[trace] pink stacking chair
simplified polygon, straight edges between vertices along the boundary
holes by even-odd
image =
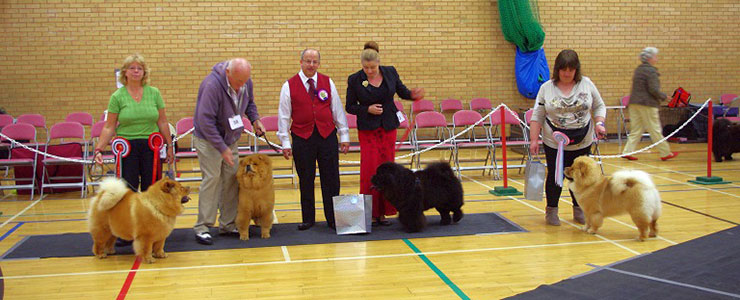
[[[90,127],[94,124],[94,120],[93,116],[89,113],[85,112],[75,112],[68,114],[65,119],[66,122],[77,122],[83,125],[84,126],[90,126]]]
[[[738,95],[736,94],[722,94],[720,97],[720,101],[721,105],[727,105],[731,103],[734,99],[738,98]]]
[[[14,119],[11,115],[7,114],[0,114],[0,129],[10,124],[12,124],[14,123]]]
[[[99,167],[93,162],[87,165],[87,186],[91,187],[94,191],[95,186],[99,185],[100,181],[107,176],[114,176],[114,174],[109,174],[115,172],[113,164],[105,164]],[[101,120],[94,123],[91,128],[91,137],[89,140],[90,149],[95,149],[99,141],[100,136],[105,126],[106,121]],[[114,159],[113,154],[103,154],[101,158],[105,161],[110,161]],[[94,151],[88,152],[88,159],[93,160]]]
[[[454,113],[463,109],[463,105],[461,101],[457,99],[446,99],[441,101],[439,106],[440,108],[440,112],[445,116],[448,121],[448,125],[452,125],[452,116]]]
[[[30,154],[30,158],[13,155],[13,148],[21,148],[16,144],[10,145],[10,156],[7,158],[0,158],[0,167],[12,168],[16,168],[12,177],[4,177],[0,178],[0,182],[12,182],[8,185],[0,184],[0,190],[10,189],[21,190],[31,190],[29,199],[33,199],[36,187],[35,172],[37,163],[38,155]],[[16,141],[25,140],[29,141],[26,146],[38,151],[39,145],[36,140],[36,130],[34,126],[26,123],[16,123],[4,126],[0,131],[5,136]],[[30,168],[30,177],[19,177],[17,169],[21,167]],[[0,143],[10,144],[11,142],[2,138]]]
[[[0,114],[0,130],[4,127],[6,126],[14,123],[14,119],[11,115],[5,114]],[[0,143],[0,149],[4,149],[9,147],[9,144]]]
[[[490,99],[486,98],[473,98],[470,103],[470,109],[473,110],[480,112],[478,113],[483,113],[483,111],[486,111],[486,113],[492,109],[492,105]]]
[[[461,101],[457,99],[446,99],[440,102],[440,112],[444,113],[449,112],[453,113],[455,112],[463,109],[463,106]]]
[[[422,112],[429,111],[434,111],[434,104],[431,100],[421,99],[416,101],[412,102],[412,112],[414,115]]]
[[[182,173],[200,173],[200,169],[182,170],[182,167],[180,166],[181,160],[197,158],[197,153],[195,149],[191,132],[190,139],[190,147],[185,150],[174,149],[175,158],[175,162],[173,163],[174,171],[176,175],[176,180],[180,182],[195,181],[199,181],[203,179],[200,176],[192,177],[181,177]],[[176,121],[175,128],[176,136],[181,136],[194,128],[194,124],[193,117],[186,117]]]
[[[260,119],[261,122],[264,127],[266,140],[267,140],[277,146],[281,146],[280,140],[278,139],[276,134],[278,130],[278,116],[265,116]],[[282,152],[278,153],[273,150],[267,143],[261,142],[258,138],[256,146],[255,144],[256,153],[260,153],[270,155],[282,155]]]
[[[470,110],[473,110],[478,112],[482,115],[488,114],[492,109],[492,104],[489,98],[473,98],[470,103]],[[485,126],[490,126],[490,120],[486,120],[483,124]]]
[[[65,119],[66,122],[77,122],[85,126],[92,126],[94,122],[93,116],[90,114],[86,112],[74,112],[69,114],[68,114]]]
[[[409,119],[406,114],[402,111],[400,111],[404,117],[404,121],[400,123],[400,124],[397,130],[397,135],[396,146],[397,150],[402,151],[412,151],[416,149],[415,143],[413,140],[413,136],[411,133],[412,128],[410,128],[410,123]],[[408,135],[404,138],[404,134],[405,136],[408,131]]]
[[[346,115],[346,119],[348,124],[348,128],[349,128],[351,132],[352,129],[357,129],[357,116],[352,114],[347,113]],[[349,151],[352,152],[358,152],[360,151],[360,147],[358,142],[351,142],[350,144]],[[350,136],[352,134],[350,131]]]
[[[87,158],[87,150],[88,143],[85,139],[85,130],[82,124],[77,122],[61,122],[52,126],[49,132],[49,136],[47,139],[46,153],[43,158],[41,164],[42,168],[41,193],[42,198],[46,188],[80,187],[81,197],[84,198],[86,193],[86,166],[84,162],[74,162],[48,156],[49,148],[56,145],[75,144],[80,144],[80,151],[79,155],[69,155],[63,157],[68,159],[83,160]],[[50,173],[48,167],[55,166],[58,168],[64,166],[79,166],[81,170],[81,176],[56,176],[52,173]],[[72,182],[53,182],[56,180],[65,180],[63,181],[75,180]]]
[[[17,117],[16,123],[24,123],[33,125],[37,129],[44,129],[44,138],[48,136],[48,130],[44,116],[37,114],[24,114]],[[38,137],[38,131],[37,134]]]
[[[452,161],[454,149],[454,141],[443,142],[452,136],[452,132],[447,126],[446,120],[443,114],[435,111],[425,111],[418,114],[414,122],[414,127],[412,131],[412,141],[415,141],[415,149],[418,151],[440,143],[443,143],[434,149],[439,150],[450,150],[450,155],[448,162]],[[436,129],[437,133],[435,138],[421,141],[419,138],[419,130],[423,129]],[[415,158],[417,169],[421,168],[421,153],[420,153],[412,157],[412,165]]]
[[[282,145],[276,134],[278,130],[278,116],[274,116],[265,116],[260,119],[265,131],[266,140],[278,146]],[[293,167],[293,161],[291,158],[291,167],[274,167],[273,171],[281,171],[290,170],[290,174],[279,174],[273,173],[273,178],[277,179],[280,178],[290,178],[293,185],[297,184]],[[260,141],[258,138],[255,147],[257,153],[273,156],[282,155],[282,151],[275,152],[268,144],[264,143],[259,145]]]
[[[468,132],[469,138],[465,139],[457,138],[454,142],[454,161],[459,177],[462,170],[473,170],[480,169],[484,170],[492,168],[493,145],[489,130],[483,130],[485,137],[484,139],[476,138],[475,133],[475,127]],[[478,127],[483,127],[482,123],[475,124],[482,118],[481,114],[473,110],[461,110],[453,113],[453,126],[452,133],[456,134],[460,131],[464,130],[471,126]],[[478,166],[470,166],[462,167],[460,163],[459,154],[460,149],[483,149],[487,152],[484,159],[471,158],[468,162],[483,162],[483,164]]]
[[[238,147],[239,151],[239,156],[241,157],[249,155],[254,154],[254,149],[253,145],[256,145],[256,138],[252,136],[254,130],[252,125],[248,118],[242,116],[242,121],[244,125],[243,133],[240,139],[244,139],[247,141],[245,145]]]
[[[530,109],[525,112],[525,122],[526,122],[529,127],[532,119],[534,110],[532,109]],[[542,141],[541,137],[538,141],[538,145],[542,145]],[[528,138],[530,130],[527,130],[525,134]],[[540,149],[542,149],[541,147]]]

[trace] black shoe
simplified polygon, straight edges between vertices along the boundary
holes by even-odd
[[[132,245],[132,243],[133,241],[126,240],[119,238],[118,237],[115,243],[115,246],[118,247],[124,247]]]
[[[197,234],[196,232],[195,237],[196,241],[200,244],[207,245],[212,245],[213,243],[213,241],[210,233],[208,232]]]
[[[377,219],[371,223],[372,227],[383,226],[390,226],[392,223],[390,221],[386,220],[377,220]]]
[[[297,228],[302,231],[310,228],[315,224],[313,223],[300,223]]]
[[[334,222],[327,222],[328,227],[332,229],[336,230],[336,227]]]
[[[219,230],[219,235],[226,236],[236,236],[236,237],[240,236],[238,229],[234,228],[233,230],[227,231]]]

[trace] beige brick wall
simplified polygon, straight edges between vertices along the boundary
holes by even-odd
[[[213,64],[232,57],[243,56],[252,61],[256,97],[261,115],[275,114],[281,84],[299,69],[298,52],[306,47],[320,48],[322,55],[321,71],[335,79],[342,96],[346,88],[346,76],[360,69],[359,54],[364,41],[375,40],[380,44],[382,63],[396,66],[408,87],[426,87],[427,98],[437,101],[450,97],[462,99],[466,104],[472,97],[487,97],[517,108],[531,107],[531,102],[517,94],[514,78],[514,46],[503,39],[496,1],[323,1],[314,3],[302,1],[221,1],[214,3],[203,1],[31,1],[5,0],[0,3],[0,52],[0,105],[13,114],[42,113],[51,124],[73,111],[87,111],[98,117],[114,88],[113,71],[127,55],[137,52],[145,56],[151,69],[151,84],[161,89],[171,122],[193,113],[198,86]],[[614,106],[620,97],[628,93],[632,72],[638,63],[636,55],[643,46],[652,45],[661,49],[659,66],[665,93],[680,85],[693,93],[695,101],[731,92],[740,93],[737,17],[740,4],[737,0],[655,0],[651,1],[579,0],[539,0],[540,18],[547,35],[545,47],[550,66],[560,49],[573,48],[580,53],[584,74],[591,77],[609,104]]]

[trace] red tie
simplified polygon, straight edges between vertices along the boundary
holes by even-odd
[[[307,81],[309,85],[308,92],[310,96],[312,101],[316,99],[317,97],[317,92],[314,85],[314,80],[311,78],[310,77]]]

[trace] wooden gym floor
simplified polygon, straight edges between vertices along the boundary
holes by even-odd
[[[663,163],[655,152],[637,155],[638,161],[610,159],[604,161],[606,174],[624,168],[641,169],[651,174],[660,191],[664,204],[659,237],[642,242],[636,241],[637,231],[628,216],[609,219],[597,235],[586,234],[572,221],[571,202],[565,191],[560,204],[561,227],[546,226],[544,220],[545,203],[525,200],[521,197],[499,197],[488,194],[490,189],[504,184],[478,171],[464,171],[465,213],[497,212],[528,231],[521,233],[310,245],[264,248],[169,253],[169,257],[152,264],[141,264],[136,272],[131,272],[135,259],[130,255],[114,256],[101,260],[93,257],[57,258],[1,261],[3,296],[8,299],[179,299],[496,299],[531,290],[542,284],[550,284],[593,269],[587,264],[604,265],[660,249],[732,227],[740,223],[740,160],[713,164],[713,175],[724,177],[731,184],[706,186],[693,184],[686,181],[706,174],[706,144],[671,144],[672,150],[682,153],[675,159]],[[0,201],[0,251],[4,253],[26,236],[86,231],[86,214],[88,199],[79,199],[79,193],[53,194],[31,200],[25,195],[18,196],[6,190]],[[276,214],[280,223],[300,223],[299,193],[289,179],[277,179],[276,184]],[[197,183],[187,183],[195,189],[185,214],[177,219],[176,228],[189,228],[194,224],[197,212]],[[358,193],[358,176],[342,176],[341,193]],[[509,185],[523,192],[522,175],[511,168]],[[617,144],[601,145],[603,154],[616,154]],[[357,160],[360,156],[356,153],[340,157],[345,160]],[[481,152],[465,151],[463,157],[482,156]],[[277,165],[290,165],[281,157],[273,157]],[[321,207],[320,192],[317,188],[317,207]],[[424,159],[434,158],[435,154],[426,153]],[[519,158],[518,154],[509,152],[509,158]],[[447,157],[444,152],[436,152],[439,158]],[[324,218],[319,209],[317,218]]]

